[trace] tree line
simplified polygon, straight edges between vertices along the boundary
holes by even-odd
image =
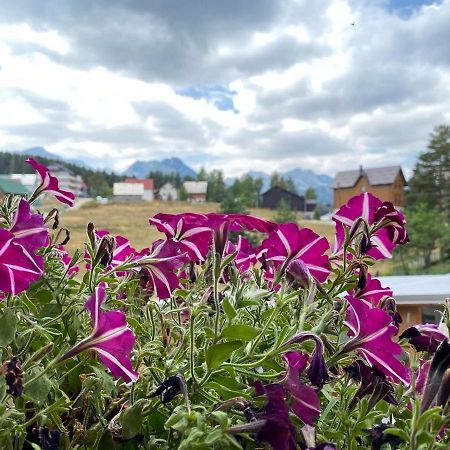
[[[403,247],[396,256],[401,263],[403,271],[408,272],[417,270],[413,263],[417,264],[417,259],[422,260],[422,265],[426,272],[430,270],[433,264],[437,262],[444,263],[444,271],[450,271],[450,125],[438,125],[431,134],[427,148],[418,158],[411,178],[408,183],[405,214],[407,219],[408,231],[411,241],[409,245]]]
[[[32,157],[41,164],[48,166],[55,164],[62,166],[68,169],[76,175],[80,175],[87,187],[88,195],[94,197],[98,196],[107,197],[112,195],[112,187],[115,182],[122,181],[124,177],[111,172],[102,171],[98,171],[67,162],[63,162],[59,160],[42,157],[36,157],[31,155],[19,154],[7,152],[0,152],[0,174],[23,173],[22,174],[35,173],[34,169],[28,164],[25,161],[27,157]]]

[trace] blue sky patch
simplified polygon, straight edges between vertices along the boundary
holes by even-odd
[[[233,100],[233,96],[237,93],[221,85],[201,85],[197,86],[191,86],[175,91],[179,95],[190,97],[196,99],[205,99],[211,102],[219,109],[224,111],[231,110],[237,113],[239,111],[234,107]]]
[[[387,0],[386,5],[388,10],[398,15],[403,18],[408,18],[423,5],[430,5],[434,3],[440,4],[442,0]]]

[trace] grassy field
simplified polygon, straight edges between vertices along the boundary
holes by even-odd
[[[88,203],[82,207],[74,210],[66,209],[61,214],[61,225],[69,229],[71,233],[71,239],[67,246],[68,250],[72,252],[77,248],[81,248],[86,239],[86,227],[88,222],[94,222],[96,229],[108,229],[112,235],[122,235],[128,238],[133,246],[138,249],[149,246],[154,241],[162,236],[155,228],[148,225],[148,218],[159,212],[169,213],[192,212],[204,213],[209,212],[216,212],[220,209],[217,203],[189,204],[185,202],[165,202],[155,201],[153,202],[130,203],[124,204],[120,203],[114,204],[101,205],[94,203]],[[310,227],[318,233],[325,236],[331,241],[334,235],[334,227],[330,224],[313,221],[302,221],[299,216],[298,225]],[[251,209],[250,214],[271,220],[276,215],[276,211],[265,209]]]

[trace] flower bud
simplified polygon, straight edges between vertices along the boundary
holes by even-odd
[[[311,276],[308,268],[304,262],[300,259],[296,259],[291,261],[287,266],[286,271],[287,277],[289,281],[295,282],[299,285],[304,288],[309,288],[311,280]]]
[[[23,390],[23,374],[24,374],[19,358],[13,356],[9,361],[5,362],[2,368],[2,372],[4,372],[8,389],[8,393],[14,397],[18,397],[22,394]]]

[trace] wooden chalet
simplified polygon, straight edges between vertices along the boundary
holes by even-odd
[[[395,206],[404,207],[404,189],[407,184],[404,175],[400,166],[393,166],[372,168],[364,169],[361,165],[359,170],[340,171],[336,175],[332,185],[334,192],[334,201],[333,205],[335,209],[346,203],[350,198],[363,192],[369,192],[384,201],[391,201]]]

